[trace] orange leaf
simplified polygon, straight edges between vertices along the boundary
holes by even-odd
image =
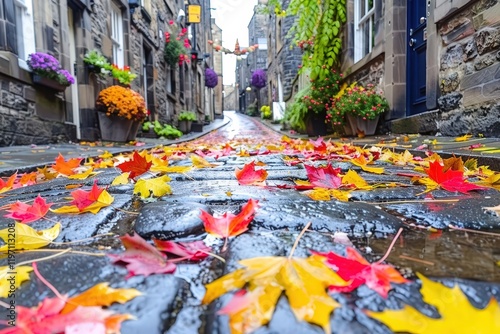
[[[7,181],[3,181],[2,177],[1,179],[0,177],[0,193],[2,193],[12,189],[12,188],[17,177],[17,173],[15,173],[9,177]]]
[[[250,199],[244,206],[239,214],[235,215],[229,212],[225,212],[222,217],[216,218],[201,209],[201,219],[202,219],[207,232],[219,238],[226,238],[232,236],[236,236],[244,232],[248,229],[247,227],[252,220],[259,200]]]
[[[109,306],[114,303],[124,303],[142,294],[137,289],[114,289],[109,287],[109,283],[99,283],[89,289],[78,295],[68,299],[67,303],[61,312],[61,314],[69,313],[79,306]]]
[[[71,175],[75,174],[74,169],[80,166],[81,158],[72,158],[67,161],[65,160],[63,156],[59,153],[58,157],[55,160],[56,164],[52,165],[52,168],[61,174],[66,175]]]
[[[236,168],[235,172],[237,180],[238,180],[239,184],[244,185],[265,185],[265,181],[268,174],[266,170],[264,169],[255,170],[255,162],[253,161],[244,165],[243,169]]]

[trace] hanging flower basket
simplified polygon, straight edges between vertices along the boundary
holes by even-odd
[[[46,87],[54,91],[59,92],[63,92],[68,86],[69,85],[64,85],[59,83],[59,82],[54,79],[52,79],[35,74],[33,74],[32,79],[34,84]]]

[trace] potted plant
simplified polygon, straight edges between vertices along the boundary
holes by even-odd
[[[91,50],[85,54],[83,60],[89,70],[90,71],[99,74],[106,75],[110,73],[110,64],[107,59],[107,58],[102,55],[98,50]]]
[[[388,102],[382,94],[376,91],[373,85],[369,84],[366,88],[355,83],[340,92],[336,98],[332,110],[333,120],[339,120],[345,116],[349,122],[353,133],[361,137],[375,134],[376,129],[380,115],[389,109]]]
[[[297,93],[294,102],[287,109],[286,119],[288,119],[293,129],[300,132],[305,132],[310,136],[326,135],[327,131],[327,123],[330,123],[327,116],[335,101],[335,96],[339,91],[342,75],[332,67],[327,73],[324,79],[310,80],[310,85]]]
[[[179,130],[183,132],[183,133],[187,133],[191,131],[191,128],[192,122],[197,120],[196,115],[194,112],[188,111],[183,111],[179,114],[178,119],[178,124]]]
[[[165,32],[164,58],[167,64],[172,67],[179,63],[181,65],[185,62],[189,62],[189,57],[186,50],[191,48],[190,44],[189,39],[184,37],[187,33],[187,28],[182,28],[180,33],[173,39],[171,32]],[[176,30],[173,19],[168,23],[172,28],[172,30]]]
[[[272,115],[272,112],[270,106],[266,105],[265,105],[263,106],[262,106],[260,110],[261,110],[261,118],[264,119],[270,119]]]
[[[48,54],[40,52],[29,54],[27,61],[29,68],[33,72],[32,77],[34,83],[45,86],[59,92],[64,91],[67,87],[75,82],[75,80],[71,74],[66,70],[62,68],[58,60],[54,57]]]
[[[138,93],[129,88],[123,87],[118,85],[114,85],[103,90],[99,94],[96,103],[96,109],[98,112],[99,124],[101,131],[101,136],[102,140],[113,141],[127,141],[135,139],[138,126],[132,126],[142,122],[148,114],[144,98]],[[135,133],[132,133],[131,129],[135,129]]]

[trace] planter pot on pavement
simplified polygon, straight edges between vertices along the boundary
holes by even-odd
[[[196,132],[203,132],[203,123],[193,122],[191,126],[191,131]]]
[[[378,122],[380,115],[377,115],[375,119],[371,120],[364,120],[363,118],[348,114],[347,113],[347,118],[353,132],[353,133],[359,137],[363,137],[367,135],[374,135],[377,127]]]
[[[178,123],[178,128],[182,133],[186,134],[190,132],[191,131],[191,127],[192,121],[183,120],[179,120]]]
[[[327,127],[325,122],[326,114],[326,110],[325,112],[321,112],[317,113],[311,112],[307,115],[306,122],[306,131],[308,135],[308,136],[312,137],[313,136],[325,136],[327,133]]]
[[[107,116],[105,112],[98,112],[99,127],[101,134],[101,139],[104,141],[125,142],[129,141],[129,137],[131,128],[133,124],[133,120],[128,119],[114,115]]]

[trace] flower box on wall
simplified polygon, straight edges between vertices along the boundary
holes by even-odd
[[[58,81],[45,77],[35,74],[33,74],[32,79],[34,84],[47,87],[54,91],[61,92],[65,91],[68,86],[60,84]]]

